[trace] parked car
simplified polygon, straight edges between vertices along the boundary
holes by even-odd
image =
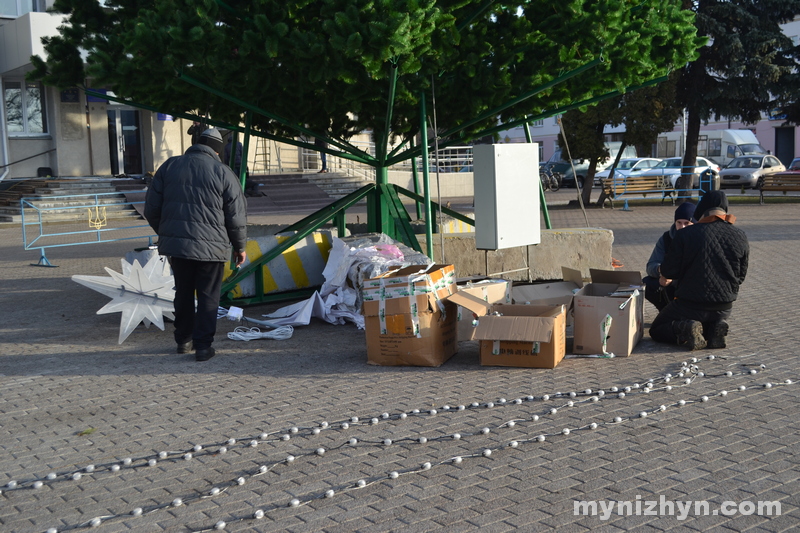
[[[766,173],[772,173],[785,171],[786,167],[774,156],[770,155],[752,155],[738,157],[731,161],[720,173],[720,183],[721,187],[738,187],[745,186],[754,189],[758,189],[761,176]]]
[[[798,158],[794,158],[787,168],[787,171],[800,171],[800,157]]]
[[[625,177],[633,175],[639,175],[643,172],[651,169],[657,165],[661,160],[656,158],[628,158],[620,160],[615,170],[615,176],[620,177]],[[608,178],[612,167],[609,168],[596,173],[594,181],[596,186],[601,185],[601,180]]]
[[[589,168],[588,160],[574,159],[571,165],[568,160],[561,159],[561,150],[559,149],[554,154],[545,164],[550,171],[558,173],[562,175],[562,187],[575,187],[576,183],[582,188]],[[620,149],[623,143],[616,141],[614,142],[606,142],[605,145],[609,152],[610,156],[597,165],[596,171],[601,171],[610,166]],[[628,158],[634,158],[637,156],[635,147],[627,145],[623,151],[623,157]]]
[[[641,175],[651,176],[656,175],[663,175],[669,182],[670,186],[674,189],[678,179],[682,173],[690,173],[695,176],[691,188],[700,188],[699,178],[700,174],[709,169],[717,175],[720,171],[720,167],[712,161],[704,157],[697,157],[695,168],[683,169],[681,157],[666,158],[660,162],[651,170],[642,173]]]

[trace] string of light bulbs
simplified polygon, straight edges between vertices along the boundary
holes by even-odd
[[[89,465],[77,471],[47,474],[46,478],[7,483],[6,492],[30,488],[41,488],[44,483],[70,479],[78,480],[84,475],[94,475],[104,472],[118,472],[124,467],[138,468],[157,464],[159,460],[190,460],[194,454],[222,454],[234,445],[255,448],[259,441],[285,441],[295,436],[317,436],[322,430],[347,429],[352,425],[374,425],[387,420],[402,420],[412,416],[434,416],[440,413],[454,413],[473,409],[512,406],[536,400],[546,402],[562,398],[564,402],[543,412],[541,416],[554,415],[561,409],[612,399],[621,399],[632,394],[649,394],[689,385],[699,377],[732,377],[736,375],[753,375],[766,368],[763,364],[749,370],[735,373],[731,371],[708,375],[696,365],[697,357],[685,362],[675,376],[671,374],[649,379],[642,386],[638,383],[623,387],[610,387],[607,394],[604,389],[578,391],[522,397],[509,401],[502,399],[453,407],[445,405],[439,409],[415,410],[395,414],[383,413],[378,417],[361,418],[355,417],[331,425],[326,422],[307,428],[292,427],[287,430],[261,434],[254,438],[228,439],[225,443],[207,446],[195,445],[189,450],[170,452],[159,452],[157,456],[147,456],[106,465]],[[668,407],[707,402],[711,396],[727,396],[728,391],[724,390],[710,396],[705,395],[696,400],[681,401],[641,411],[634,415],[588,424],[574,428],[563,428],[559,433],[546,433],[515,440],[500,446],[485,448],[478,452],[433,463],[424,463],[418,467],[384,473],[346,485],[291,500],[285,504],[277,504],[256,510],[250,515],[231,518],[227,524],[249,519],[258,519],[280,508],[306,505],[316,499],[332,497],[336,494],[359,489],[389,479],[396,479],[400,476],[424,471],[443,464],[458,464],[465,459],[488,456],[507,447],[516,448],[523,444],[544,441],[549,438],[621,423],[665,411]],[[230,488],[245,484],[248,477],[254,478],[266,474],[279,465],[288,465],[303,457],[322,454],[347,446],[382,446],[422,444],[448,439],[462,439],[490,433],[493,429],[486,427],[476,431],[431,437],[419,436],[396,439],[351,439],[327,450],[321,448],[261,465],[257,470],[206,490],[199,494],[144,508],[138,507],[127,513],[96,517],[86,522],[57,529],[47,529],[48,533],[96,526],[113,519],[141,515],[179,506],[227,492]],[[535,414],[525,418],[515,418],[498,425],[495,429],[509,428],[540,420],[540,416]],[[767,383],[760,388],[767,390],[775,386],[794,384],[791,379],[777,384]],[[219,520],[213,527],[201,531],[224,530],[226,523]],[[739,385],[738,391],[756,388]],[[713,360],[716,356],[710,355],[706,359]]]
[[[228,438],[221,442],[206,444],[195,444],[182,450],[162,451],[155,454],[133,458],[127,457],[120,461],[89,465],[73,470],[47,473],[47,476],[8,482],[6,490],[38,489],[47,484],[62,481],[77,481],[90,474],[95,477],[103,473],[116,473],[123,469],[134,469],[152,467],[159,463],[189,460],[196,456],[225,454],[235,446],[243,448],[256,448],[260,442],[288,441],[292,438],[317,435],[326,430],[339,429],[346,430],[353,426],[373,426],[383,421],[404,420],[409,417],[420,416],[434,416],[438,414],[453,414],[461,411],[519,405],[524,402],[543,401],[565,397],[573,398],[595,395],[601,398],[608,394],[602,389],[597,390],[586,389],[567,393],[556,392],[539,396],[529,395],[509,401],[503,398],[492,401],[476,402],[456,406],[444,405],[437,409],[413,409],[409,411],[392,414],[385,412],[379,415],[363,417],[353,416],[338,422],[330,423],[323,421],[313,426],[298,427],[294,426],[285,429],[237,438]],[[655,383],[668,383],[673,379],[685,379],[683,386],[688,385],[695,377],[689,364],[694,364],[698,360],[694,357],[689,363],[683,362],[680,370],[675,377],[670,373],[660,377],[647,379],[644,384],[634,383],[630,386],[610,387],[610,393],[617,394],[619,398],[624,398],[626,394],[641,392],[649,393],[653,388]],[[688,371],[690,377],[684,377]]]

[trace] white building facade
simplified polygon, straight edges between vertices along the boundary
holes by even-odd
[[[61,90],[26,80],[25,75],[33,69],[30,59],[32,55],[47,57],[40,38],[57,34],[57,29],[63,22],[63,16],[45,12],[53,5],[53,0],[0,0],[0,84],[2,88],[3,103],[0,112],[0,179],[54,176],[69,177],[126,175],[141,175],[154,170],[169,157],[183,153],[191,143],[186,131],[190,125],[188,121],[119,104],[103,98],[94,98],[77,89]]]

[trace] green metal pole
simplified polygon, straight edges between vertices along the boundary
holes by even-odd
[[[432,213],[429,180],[429,162],[428,149],[426,99],[424,91],[422,91],[420,99],[420,127],[422,143],[421,144],[421,151],[423,170],[424,211],[426,235],[426,255],[433,261]]]
[[[245,115],[245,127],[242,158],[243,159],[240,171],[240,176],[239,176],[243,189],[245,186],[247,171],[247,156],[249,148],[251,126],[252,124],[252,113],[248,111]]]
[[[388,167],[386,163],[387,159],[389,133],[391,128],[391,124],[398,72],[396,61],[390,65],[391,71],[389,81],[389,90],[387,98],[387,106],[383,131],[375,134],[376,157],[377,161],[376,172],[376,188],[374,192],[376,200],[373,211],[368,211],[368,216],[374,216],[378,220],[371,223],[368,219],[368,227],[379,227],[381,232],[397,240],[397,233],[389,204],[393,200],[384,194],[385,187],[388,183]]]
[[[377,201],[374,214],[377,218],[377,227],[379,227],[381,232],[396,240],[397,238],[392,218],[390,215],[390,208],[388,204],[391,200],[383,194],[381,185],[388,185],[388,167],[381,165],[376,168],[376,191],[374,192],[377,196]]]
[[[412,172],[413,192],[418,195],[419,193],[418,175],[416,165],[416,158],[412,157],[410,161],[412,168]],[[416,213],[416,218],[418,221],[421,217],[421,206],[419,201],[415,201]],[[414,142],[412,138],[410,146],[413,150],[414,147]]]
[[[539,189],[540,203],[542,212],[544,217],[545,225],[546,229],[552,229],[551,222],[549,217],[549,213],[545,198],[544,191],[540,183]],[[524,124],[524,128],[526,140],[527,143],[533,143],[532,138],[530,132],[529,125],[526,121]]]
[[[238,141],[238,131],[230,131],[229,134],[231,142],[231,149],[230,153],[228,157],[228,161],[224,162],[232,169],[236,168],[235,167],[236,146]]]
[[[398,71],[397,64],[395,63],[391,65],[391,71],[389,91],[387,102],[387,107],[385,119],[385,126],[378,144],[376,144],[376,156],[380,163],[385,166],[388,149],[388,145],[389,133],[391,129],[391,124],[393,113],[393,107],[396,91],[396,87]]]

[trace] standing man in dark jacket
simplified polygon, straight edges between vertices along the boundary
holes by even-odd
[[[677,232],[660,268],[660,275],[679,281],[676,293],[676,299],[661,311],[652,323],[650,334],[655,341],[685,345],[691,350],[706,348],[725,348],[729,326],[726,320],[731,314],[733,303],[737,298],[740,285],[746,277],[749,258],[749,245],[745,233],[734,226],[735,216],[727,214],[728,201],[724,191],[711,191],[704,194],[694,213],[698,223]]]
[[[191,137],[191,144],[193,145],[198,144],[203,132],[207,129],[206,125],[201,122],[193,121],[191,126],[188,128],[187,132]]]
[[[177,344],[177,353],[187,353],[194,348],[197,361],[205,361],[216,355],[212,345],[216,331],[217,315],[224,264],[231,256],[231,243],[237,268],[246,260],[246,205],[241,185],[229,167],[220,161],[219,154],[223,149],[222,137],[216,129],[207,129],[200,137],[198,143],[187,149],[184,155],[170,158],[158,169],[147,192],[144,213],[147,220],[159,237],[159,254],[169,257],[175,280],[175,326],[174,337]],[[195,292],[197,297],[197,307],[195,311]]]

